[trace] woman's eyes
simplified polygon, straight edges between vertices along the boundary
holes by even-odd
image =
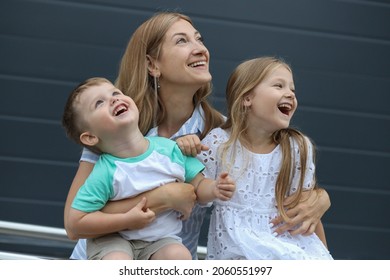
[[[178,38],[176,41],[177,44],[186,43],[188,42],[187,38],[181,37],[182,38]],[[204,38],[201,36],[197,37],[194,39],[202,44],[204,44]]]
[[[176,42],[178,44],[185,43],[188,41],[184,38],[178,38]]]

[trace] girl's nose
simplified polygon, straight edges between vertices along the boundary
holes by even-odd
[[[287,98],[295,98],[295,94],[294,91],[293,91],[289,89],[286,94],[285,94]]]

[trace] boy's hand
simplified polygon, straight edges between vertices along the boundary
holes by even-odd
[[[126,227],[130,230],[141,229],[145,227],[155,220],[156,217],[154,212],[148,208],[145,208],[146,204],[146,199],[144,196],[141,201],[133,208],[124,214],[125,218],[128,223],[128,227]]]
[[[230,200],[233,195],[236,188],[235,181],[225,172],[224,172],[220,174],[218,180],[217,178],[216,186],[214,190],[214,193],[217,198],[223,201],[225,201]]]
[[[205,151],[209,149],[208,147],[202,144],[198,136],[194,134],[189,134],[191,135],[187,135],[177,138],[176,141],[179,147],[184,155],[196,157],[201,151]]]

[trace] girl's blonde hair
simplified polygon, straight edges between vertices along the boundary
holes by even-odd
[[[229,140],[221,146],[221,156],[224,166],[233,159],[227,160],[228,151],[239,141],[244,146],[248,146],[249,142],[246,134],[249,129],[247,119],[247,108],[244,104],[244,100],[258,84],[262,82],[271,72],[280,67],[284,67],[292,72],[291,67],[280,58],[270,57],[260,57],[243,62],[232,73],[227,83],[226,92],[227,107],[228,113],[226,122],[221,127],[224,129],[228,129],[232,132]],[[293,207],[298,204],[301,197],[307,162],[308,149],[307,142],[307,137],[297,130],[292,128],[286,128],[274,132],[272,136],[274,143],[280,145],[282,152],[282,165],[276,181],[275,195],[278,209],[284,219],[288,220],[283,203],[289,192],[292,180],[293,173],[292,171],[295,165],[291,150],[291,138],[295,140],[298,145],[300,157],[300,168],[301,172],[298,189],[292,202],[286,207]],[[234,159],[235,152],[234,149],[231,155]]]
[[[159,59],[162,45],[164,37],[168,30],[173,24],[181,19],[188,21],[192,26],[193,24],[189,16],[174,12],[161,12],[156,14],[137,28],[130,40],[121,61],[118,78],[117,77],[116,85],[123,93],[131,97],[135,102],[139,109],[140,113],[139,126],[142,133],[145,134],[155,125],[161,124],[166,115],[166,108],[158,96],[158,107],[155,106],[156,102],[153,79],[148,70],[148,65],[147,54],[154,59]],[[223,121],[223,116],[208,103],[207,98],[211,93],[212,87],[211,82],[198,89],[194,96],[193,101],[195,107],[201,104],[205,114],[205,128],[200,137],[202,139],[211,129],[220,125]],[[157,120],[153,119],[157,116]]]

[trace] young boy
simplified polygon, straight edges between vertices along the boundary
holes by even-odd
[[[70,226],[86,235],[104,227],[116,228],[119,233],[87,240],[87,254],[89,259],[191,259],[191,255],[177,235],[181,231],[182,223],[176,211],[172,210],[164,212],[157,216],[149,209],[145,209],[146,202],[145,198],[135,207],[126,213],[116,214],[107,214],[100,211],[109,200],[118,200],[136,195],[170,182],[183,181],[191,183],[195,188],[198,202],[204,204],[216,199],[229,200],[234,193],[235,185],[227,173],[222,173],[216,181],[207,179],[200,173],[205,168],[196,158],[184,156],[174,141],[161,137],[144,137],[138,127],[139,111],[133,100],[124,94],[109,81],[103,78],[91,78],[80,84],[70,95],[65,107],[62,123],[69,138],[86,147],[102,154],[92,172],[75,197],[70,214]]]

